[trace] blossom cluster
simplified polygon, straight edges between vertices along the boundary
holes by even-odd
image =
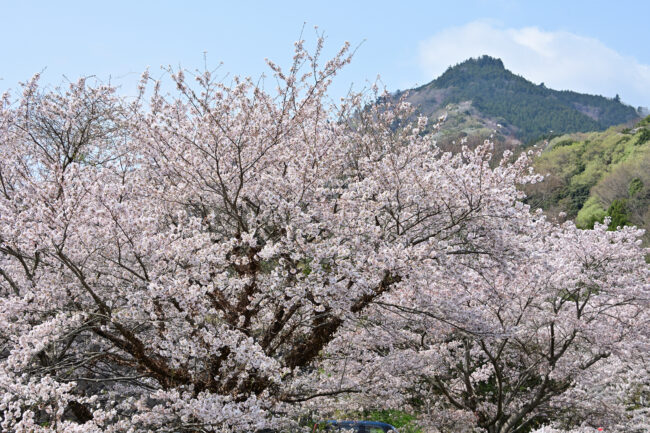
[[[37,77],[25,84],[19,101],[3,95],[0,111],[0,430],[11,432],[252,432],[266,428],[297,432],[304,414],[382,406],[417,410],[430,429],[476,428],[505,433],[542,419],[563,422],[571,417],[548,417],[567,398],[578,399],[592,382],[621,407],[611,425],[644,425],[643,415],[624,415],[648,377],[640,374],[647,333],[648,270],[636,229],[580,231],[571,224],[557,225],[522,204],[521,184],[542,180],[529,170],[531,154],[504,155],[501,164],[492,164],[491,143],[446,154],[423,132],[428,121],[407,104],[386,95],[370,104],[358,94],[335,106],[327,104],[327,89],[334,76],[350,59],[348,45],[320,68],[321,40],[312,54],[298,42],[293,65],[287,71],[269,62],[279,87],[270,92],[250,79],[235,78],[229,86],[202,71],[192,83],[185,71],[170,71],[177,96],[164,95],[145,73],[136,100],[120,98],[113,87],[79,81],[57,91],[40,90]],[[622,389],[606,377],[613,373],[627,381]],[[575,407],[584,415],[591,407]]]

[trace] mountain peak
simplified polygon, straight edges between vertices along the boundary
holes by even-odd
[[[460,63],[450,67],[439,77],[426,86],[442,87],[457,86],[469,81],[484,80],[508,80],[518,78],[516,75],[506,69],[501,59],[486,55],[475,58],[470,58]]]
[[[476,58],[470,58],[461,63],[456,65],[455,68],[462,67],[465,65],[475,65],[482,68],[494,68],[505,69],[504,65],[501,59],[499,58],[492,57],[488,55],[483,55]]]
[[[485,125],[494,125],[491,130],[503,128],[503,132],[524,142],[531,142],[549,134],[602,130],[610,126],[630,121],[639,117],[635,109],[621,103],[618,98],[610,98],[567,91],[557,91],[542,85],[537,85],[506,69],[501,59],[484,55],[476,58],[471,58],[448,68],[441,76],[427,84],[409,92],[408,100],[412,103],[425,115],[434,115],[451,104],[464,106],[461,117],[476,116],[480,117]]]

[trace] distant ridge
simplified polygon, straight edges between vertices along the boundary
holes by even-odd
[[[472,58],[447,69],[441,76],[427,84],[408,91],[407,100],[415,105],[421,113],[431,116],[438,115],[450,105],[463,108],[458,114],[478,118],[483,125],[498,125],[500,133],[507,137],[514,138],[524,143],[529,143],[547,136],[567,133],[603,130],[611,126],[625,123],[638,119],[639,115],[633,107],[623,104],[618,97],[611,98],[568,91],[559,91],[547,88],[542,84],[537,85],[507,70],[501,60],[486,55],[478,58]]]

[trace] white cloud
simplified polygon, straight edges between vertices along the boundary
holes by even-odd
[[[623,101],[634,106],[650,106],[650,65],[641,64],[632,57],[624,56],[595,39],[578,35],[565,31],[546,31],[535,27],[513,28],[501,28],[488,21],[475,21],[459,27],[447,28],[419,44],[419,61],[429,80],[437,77],[449,66],[463,61],[470,57],[476,57],[485,54],[502,59],[506,68],[536,83],[544,82],[547,87],[562,90],[566,89],[612,97],[618,93]]]

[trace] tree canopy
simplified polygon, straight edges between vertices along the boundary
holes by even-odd
[[[583,387],[595,381],[621,407],[602,421],[615,428],[646,428],[638,407],[628,412],[635,393],[611,386],[611,365],[624,377],[643,352],[647,334],[648,271],[635,229],[581,231],[570,223],[559,225],[530,210],[518,185],[542,180],[530,170],[529,154],[491,166],[491,143],[454,154],[441,152],[422,132],[428,122],[402,101],[369,106],[359,94],[334,107],[325,103],[329,82],[350,59],[347,45],[333,58],[320,66],[321,39],[312,54],[298,41],[292,66],[287,71],[270,62],[278,88],[270,92],[250,79],[235,78],[228,86],[204,70],[189,80],[187,71],[171,71],[178,93],[169,97],[144,73],[138,99],[120,98],[113,87],[80,81],[57,91],[40,90],[37,77],[24,85],[21,99],[2,98],[0,123],[0,427],[7,432],[249,432],[267,428],[299,432],[301,416],[367,404],[385,408],[412,407],[426,425],[441,431],[457,428],[506,433],[524,431],[549,421],[572,427],[587,422],[598,403],[576,407],[571,416],[552,413],[567,397],[576,402]]]

